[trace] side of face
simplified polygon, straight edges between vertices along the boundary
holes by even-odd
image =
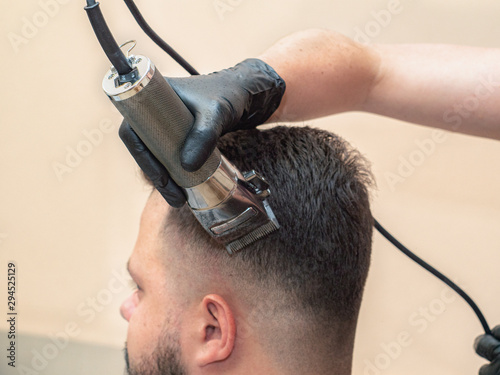
[[[189,239],[179,237],[165,226],[168,210],[172,209],[156,191],[150,197],[143,212],[138,238],[128,265],[129,271],[138,288],[121,305],[121,314],[129,323],[127,338],[127,348],[128,360],[131,369],[147,369],[131,371],[130,374],[159,374],[156,365],[159,348],[163,350],[170,349],[170,358],[173,350],[178,353],[178,361],[183,363],[183,372],[167,367],[170,374],[201,373],[198,369],[208,368],[215,364],[226,361],[233,351],[235,343],[236,329],[234,309],[221,295],[229,295],[220,279],[213,283],[207,273],[203,271],[187,256],[185,250]]]
[[[141,363],[149,362],[153,354],[166,335],[173,337],[177,336],[179,328],[182,308],[177,285],[173,280],[180,275],[173,274],[169,268],[165,266],[168,260],[163,258],[162,234],[164,221],[167,214],[168,206],[159,195],[154,193],[149,199],[145,207],[141,220],[138,238],[128,264],[129,271],[133,280],[137,284],[137,288],[123,303],[120,310],[121,314],[129,323],[127,338],[127,351],[131,368],[137,367]]]

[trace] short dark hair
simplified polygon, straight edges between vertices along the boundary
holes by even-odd
[[[356,321],[370,262],[373,220],[369,203],[369,188],[374,183],[367,161],[342,138],[326,131],[307,127],[292,127],[279,126],[266,130],[251,130],[229,133],[220,139],[218,149],[241,171],[257,170],[268,181],[271,187],[269,202],[281,226],[279,230],[252,244],[231,257],[205,233],[187,206],[177,210],[171,210],[169,220],[184,237],[195,242],[198,250],[201,245],[204,249],[201,257],[218,259],[214,266],[232,268],[231,274],[246,273],[254,281],[278,290],[294,308],[315,315],[322,324]]]

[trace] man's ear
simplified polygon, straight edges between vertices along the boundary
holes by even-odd
[[[227,302],[220,295],[211,294],[205,296],[200,305],[199,318],[196,330],[197,340],[199,344],[195,359],[198,366],[203,367],[213,363],[226,360],[232,352],[235,344],[236,326],[233,313]]]

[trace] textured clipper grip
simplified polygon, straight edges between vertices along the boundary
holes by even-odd
[[[156,68],[152,78],[142,90],[127,99],[116,101],[112,99],[113,103],[153,154],[166,168],[175,182],[183,188],[189,188],[200,184],[210,177],[217,168],[220,162],[220,151],[216,149],[201,168],[195,172],[187,172],[182,168],[180,160],[180,153],[186,137],[194,122],[194,117],[175,92]]]

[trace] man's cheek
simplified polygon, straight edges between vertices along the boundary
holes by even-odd
[[[151,342],[151,338],[147,331],[147,327],[143,324],[140,321],[134,313],[131,319],[128,326],[127,337],[127,349],[128,353],[129,361],[132,365],[140,362],[147,354],[147,353],[151,353],[149,346]]]
[[[154,348],[161,330],[161,325],[157,324],[156,319],[147,309],[144,305],[139,304],[135,309],[130,319],[127,334],[127,345],[129,349],[129,355],[132,359],[136,355],[142,355],[139,353],[150,353]]]

